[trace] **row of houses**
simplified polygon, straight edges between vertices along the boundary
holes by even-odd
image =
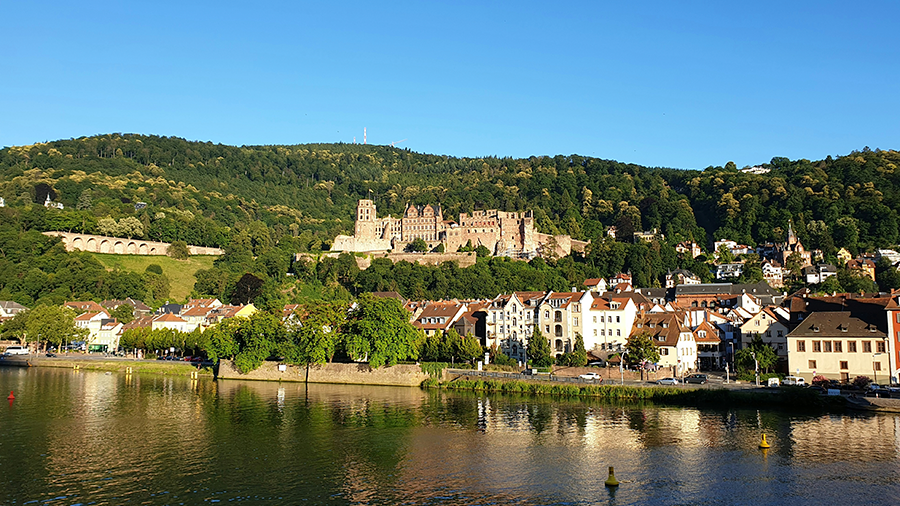
[[[127,299],[123,301],[105,301],[98,303],[91,301],[74,301],[63,304],[79,313],[75,320],[75,327],[88,329],[87,352],[110,352],[118,349],[121,336],[128,330],[136,328],[167,329],[188,333],[198,329],[202,331],[209,327],[229,318],[252,315],[257,310],[252,304],[239,306],[225,305],[217,299],[191,299],[185,304],[165,304],[152,314],[151,309],[139,301]],[[135,317],[131,322],[124,324],[111,316],[111,311],[125,303],[132,307]]]

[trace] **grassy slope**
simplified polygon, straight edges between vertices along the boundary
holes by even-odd
[[[166,256],[127,255],[105,254],[97,254],[92,254],[108,269],[118,269],[143,273],[149,264],[157,264],[161,266],[164,275],[168,277],[171,286],[170,297],[174,300],[183,300],[188,297],[196,281],[194,274],[198,270],[211,268],[214,261],[219,257],[213,256],[193,256],[186,260],[175,260]]]

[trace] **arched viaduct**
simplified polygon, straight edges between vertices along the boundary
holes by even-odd
[[[45,236],[60,237],[68,252],[76,250],[99,253],[138,255],[166,255],[170,243],[103,236],[54,231],[55,232],[44,232]],[[223,255],[224,251],[219,248],[212,248],[196,246],[187,246],[191,255]]]

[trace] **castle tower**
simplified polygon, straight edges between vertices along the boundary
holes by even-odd
[[[355,237],[359,240],[365,241],[375,239],[376,231],[376,206],[372,200],[364,199],[358,200],[355,228]]]

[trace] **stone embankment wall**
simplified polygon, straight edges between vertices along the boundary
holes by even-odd
[[[67,250],[72,251],[76,250],[100,253],[139,255],[166,255],[170,243],[103,236],[53,231],[42,234],[53,237],[60,237]],[[219,256],[225,254],[223,249],[188,245],[188,249],[191,255],[215,255]]]
[[[428,377],[418,365],[399,365],[372,369],[368,364],[346,363],[333,363],[321,365],[311,365],[308,369],[308,382],[313,383],[358,384],[398,386],[418,386]],[[307,366],[284,365],[284,370],[279,370],[278,362],[264,362],[262,366],[256,370],[246,374],[240,373],[232,361],[222,360],[219,363],[218,379],[234,379],[272,381],[285,381],[302,382],[307,381]]]
[[[477,256],[473,253],[395,253],[384,252],[362,255],[353,254],[359,268],[363,270],[367,269],[375,258],[387,258],[394,263],[402,261],[424,265],[439,265],[446,261],[456,261],[461,269],[476,264]],[[305,253],[297,253],[294,260],[307,259],[317,262],[320,257],[331,258],[336,258],[342,254],[341,252],[327,252],[320,255],[316,255]]]

